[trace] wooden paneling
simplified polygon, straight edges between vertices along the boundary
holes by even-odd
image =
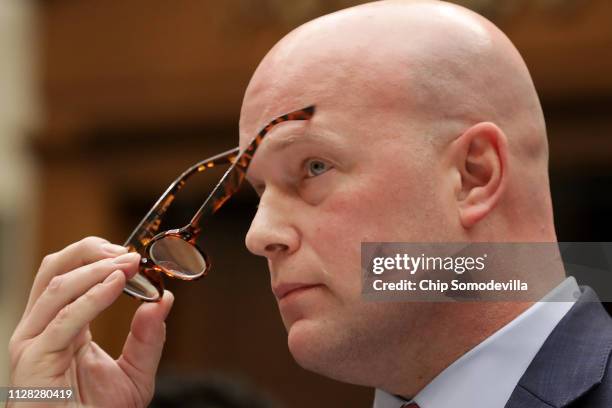
[[[139,1],[89,1],[85,2],[57,1],[41,3],[42,17],[43,83],[49,121],[47,129],[64,138],[75,130],[112,122],[144,124],[154,121],[198,121],[216,119],[236,120],[242,96],[250,74],[266,51],[287,30],[272,24],[264,30],[255,30],[246,14],[227,14],[236,7],[226,7],[224,2],[200,1],[169,2],[161,0]]]
[[[501,27],[515,44],[527,62],[540,94],[547,99],[556,99],[571,98],[576,96],[607,95],[612,93],[612,11],[612,2],[605,0],[574,1],[574,7],[566,7],[560,12],[549,11],[545,12],[535,10],[531,13],[525,12],[509,21],[503,23]]]

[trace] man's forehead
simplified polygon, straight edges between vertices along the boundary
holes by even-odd
[[[315,104],[318,108],[322,105],[328,105],[329,96],[318,90],[316,85],[309,84],[311,78],[284,78],[271,83],[254,77],[255,82],[250,86],[244,99],[240,117],[240,142],[241,146],[245,145],[263,128],[280,115]],[[297,85],[298,81],[303,85]]]
[[[290,118],[282,119],[282,117],[288,113],[295,112],[313,105],[303,102],[298,104],[282,104],[276,103],[273,109],[270,103],[258,110],[255,109],[251,112],[241,114],[240,129],[240,146],[243,148],[262,132],[266,133],[266,139],[272,133],[276,133],[279,128],[283,128],[290,124],[293,126],[301,121],[296,118]]]
[[[314,105],[310,105],[305,107],[287,112],[274,118],[268,122],[258,131],[251,136],[247,135],[243,137],[241,135],[240,145],[241,149],[247,149],[247,142],[249,144],[248,149],[254,154],[265,139],[269,139],[271,135],[280,127],[286,128],[288,126],[300,129],[302,134],[304,129],[312,119],[316,110]],[[274,145],[278,145],[279,148],[293,142],[294,138],[286,138],[275,141]]]
[[[266,56],[255,72],[246,91],[242,108],[240,121],[241,143],[250,137],[262,127],[273,117],[294,108],[314,102],[328,110],[339,108],[347,110],[349,105],[355,105],[367,98],[371,100],[374,93],[388,94],[393,80],[396,84],[402,80],[403,75],[393,75],[388,62],[383,62],[380,46],[375,45],[370,37],[355,38],[356,32],[351,35],[349,31],[335,32],[333,36],[329,36],[329,27],[318,27],[317,30],[303,30],[280,41]]]
[[[352,56],[345,54],[319,58],[303,56],[284,63],[264,60],[265,65],[259,68],[254,75],[245,94],[240,119],[240,140],[241,146],[248,142],[255,134],[277,115],[281,115],[291,109],[296,109],[314,102],[326,118],[334,116],[334,121],[340,118],[356,117],[370,110],[368,107],[390,109],[405,106],[410,94],[407,90],[410,82],[406,70],[396,72],[397,68],[382,62],[383,58],[373,61],[360,61]]]

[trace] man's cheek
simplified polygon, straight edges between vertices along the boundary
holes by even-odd
[[[343,232],[343,237],[327,235],[323,240],[317,243],[316,251],[320,260],[324,266],[325,272],[327,276],[327,284],[336,297],[344,299],[352,299],[361,294],[361,241],[349,232],[337,228],[336,232]]]
[[[343,241],[348,241],[358,239],[365,234],[369,234],[371,229],[375,229],[381,219],[384,219],[387,203],[383,191],[379,191],[378,186],[371,186],[367,183],[359,183],[349,184],[329,197],[319,209],[319,226],[321,234],[327,233]]]

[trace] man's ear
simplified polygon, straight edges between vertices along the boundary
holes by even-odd
[[[459,185],[456,186],[456,196],[460,220],[463,227],[467,229],[472,227],[491,212],[498,202],[505,189],[507,170],[507,139],[503,131],[493,123],[485,122],[474,125],[467,130],[451,144],[452,165],[460,176]]]

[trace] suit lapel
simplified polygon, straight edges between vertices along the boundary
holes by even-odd
[[[552,408],[553,406],[542,400],[528,390],[524,388],[520,385],[517,385],[511,396],[510,400],[506,403],[506,408]]]
[[[558,408],[566,406],[586,393],[601,382],[606,370],[608,358],[612,347],[612,326],[610,317],[601,304],[593,290],[587,287],[576,303],[554,329],[520,380],[505,408]]]

